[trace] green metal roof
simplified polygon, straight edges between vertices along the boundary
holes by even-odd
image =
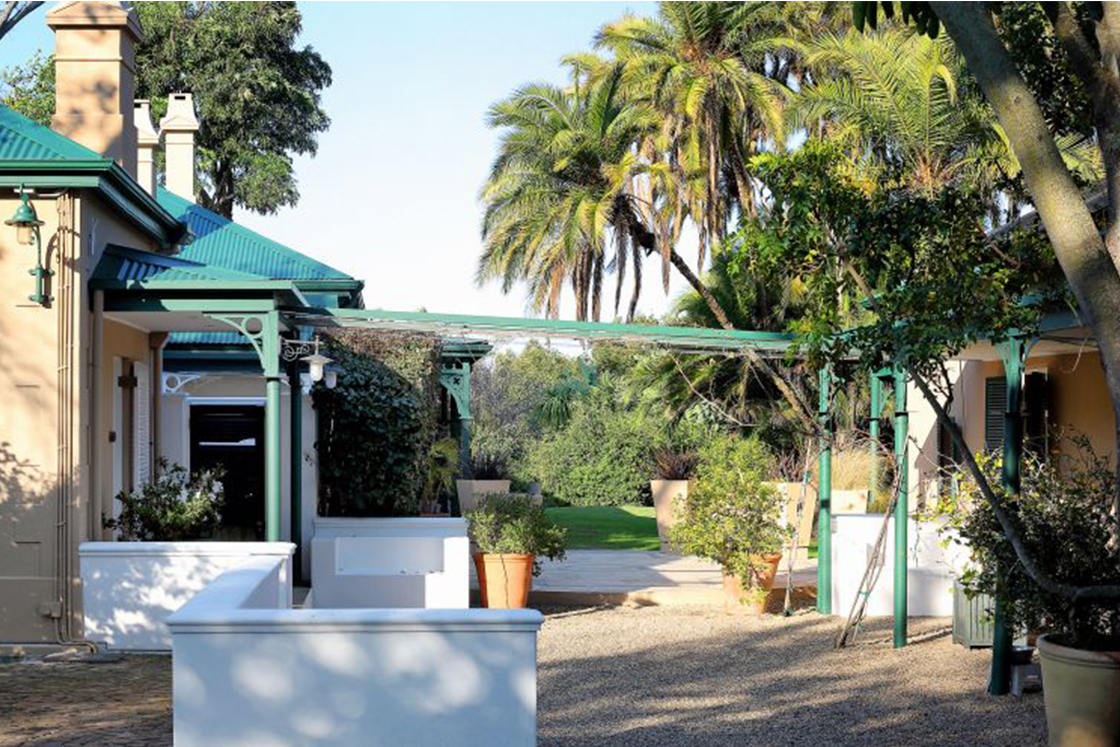
[[[266,237],[168,191],[162,187],[157,189],[157,201],[170,213],[189,225],[195,240],[181,249],[179,257],[215,267],[220,267],[274,279],[303,280],[333,280],[359,283],[353,277]]]
[[[239,280],[262,281],[270,279],[248,273],[210,266],[176,257],[165,256],[118,245],[110,244],[106,248],[94,271],[91,279],[95,287],[117,282],[132,281],[235,281]]]
[[[61,159],[70,160],[104,160],[101,155],[69,139],[5,106],[0,106],[0,160],[41,160],[46,159],[57,160]]]

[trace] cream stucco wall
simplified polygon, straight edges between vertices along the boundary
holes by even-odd
[[[1027,360],[1026,373],[1045,372],[1049,381],[1049,422],[1052,453],[1071,456],[1077,450],[1069,437],[1076,435],[1087,435],[1094,452],[1116,461],[1116,439],[1113,413],[1098,352],[1088,351],[1080,354],[1032,355]],[[949,361],[954,383],[951,415],[961,425],[966,443],[974,454],[984,449],[985,394],[985,379],[1004,376],[1001,361],[979,360]],[[917,389],[912,384],[908,390],[911,435],[909,475],[912,497],[919,499],[933,495],[937,486],[937,438],[936,415]]]
[[[260,376],[232,375],[204,375],[182,386],[173,394],[166,393],[162,396],[160,426],[160,455],[172,462],[189,467],[190,447],[189,428],[191,403],[221,404],[222,400],[241,403],[248,399],[258,400],[263,409],[265,392],[264,379]],[[316,414],[309,396],[303,394],[302,465],[302,516],[301,527],[305,548],[309,548],[314,526],[317,500],[316,437]],[[291,451],[290,430],[290,389],[285,378],[282,382],[280,415],[281,425],[281,539],[291,540],[291,483],[289,479]],[[310,578],[310,552],[303,552],[301,556],[305,578]]]

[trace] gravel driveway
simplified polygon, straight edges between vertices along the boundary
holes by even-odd
[[[830,648],[837,623],[806,614],[787,619],[771,615],[760,618],[730,617],[703,607],[549,609],[539,640],[539,747],[763,747],[793,745],[832,747],[851,745],[957,747],[1044,745],[1045,729],[1042,695],[995,699],[983,694],[989,652],[969,652],[950,643],[948,636],[930,637],[899,652],[873,641],[889,636],[890,620],[873,621],[857,648],[836,652]],[[170,657],[134,656],[111,664],[37,663],[0,664],[0,747],[168,747],[170,743]],[[944,620],[912,621],[912,635],[944,627]]]
[[[838,624],[807,613],[786,619],[771,614],[760,618],[732,617],[698,607],[646,607],[548,611],[539,642],[539,747],[763,747],[793,745],[832,747],[851,745],[957,747],[1044,745],[1046,733],[1042,694],[992,699],[984,693],[990,654],[987,650],[968,651],[935,632],[949,624],[947,620],[912,620],[910,634],[927,639],[896,652],[888,643],[890,619],[878,619],[865,626],[857,647],[836,652],[830,647]]]

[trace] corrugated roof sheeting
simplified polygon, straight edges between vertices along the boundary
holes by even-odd
[[[101,159],[101,155],[0,104],[0,160],[20,160]]]

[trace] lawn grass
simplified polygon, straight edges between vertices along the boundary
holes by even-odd
[[[617,507],[562,507],[545,509],[551,519],[568,530],[568,549],[658,550],[660,546],[653,507],[637,506]]]

